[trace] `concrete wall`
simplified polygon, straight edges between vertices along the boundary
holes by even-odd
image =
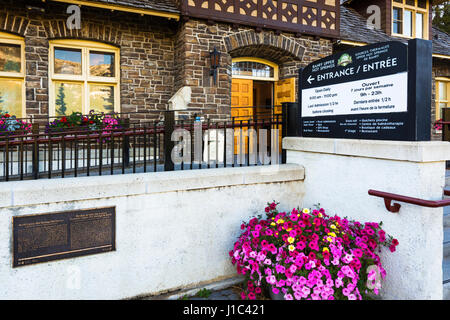
[[[283,209],[287,211],[302,204],[304,169],[298,165],[283,165],[279,166],[182,171],[115,176],[91,177],[0,183],[0,299],[119,299],[145,294],[152,294],[237,275],[227,255],[240,233],[240,224],[251,217],[263,213],[267,202],[274,200],[280,201]],[[102,207],[116,206],[116,251],[94,255],[12,268],[12,217],[33,214]]]
[[[383,228],[400,242],[396,252],[392,254],[387,250],[382,253],[382,260],[388,275],[381,294],[384,299],[442,299],[443,219],[443,208],[433,209],[402,203],[400,212],[395,214],[386,210],[383,199],[368,195],[368,190],[372,189],[429,200],[442,200],[445,183],[445,160],[450,158],[450,142],[409,142],[296,138],[285,138],[283,144],[287,152],[287,162],[305,166],[305,189],[304,206],[308,207],[318,203],[330,213],[364,222],[383,222]]]

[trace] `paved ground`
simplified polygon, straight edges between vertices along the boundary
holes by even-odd
[[[240,298],[237,292],[231,288],[226,288],[228,289],[217,290],[219,291],[214,291],[207,297],[201,298],[203,297],[197,297],[197,296],[186,298],[189,300],[240,300]]]

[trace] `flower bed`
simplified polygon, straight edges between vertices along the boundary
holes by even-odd
[[[122,124],[120,119],[115,115],[106,115],[102,113],[98,114],[91,111],[88,115],[84,115],[78,112],[75,112],[68,116],[64,116],[55,120],[47,125],[47,131],[56,132],[61,132],[69,130],[86,130],[90,131],[103,130],[104,133],[110,133],[110,129],[122,128]]]
[[[32,125],[24,121],[17,119],[16,116],[10,114],[6,112],[0,110],[0,137],[15,135],[26,134],[30,133]]]
[[[73,112],[70,116],[66,116],[56,119],[48,124],[47,123],[46,130],[47,133],[78,131],[100,131],[101,129],[103,135],[107,135],[111,133],[113,129],[119,129],[123,128],[123,124],[121,120],[117,115],[113,115],[97,114],[91,111],[88,115],[84,115],[78,112]]]
[[[277,203],[273,202],[266,209],[266,218],[257,217],[241,225],[243,232],[229,253],[238,273],[246,276],[246,288],[241,295],[242,299],[256,299],[267,290],[271,290],[274,295],[282,294],[285,300],[348,300],[363,300],[379,294],[382,279],[386,277],[379,255],[382,247],[388,247],[391,252],[395,252],[398,241],[387,234],[381,227],[382,223],[362,223],[345,219],[338,216],[328,216],[323,209],[318,210],[304,209],[300,211],[296,209],[289,213],[277,212]]]

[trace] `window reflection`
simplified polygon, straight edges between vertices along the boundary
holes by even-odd
[[[54,53],[55,51],[54,72],[58,74],[82,75],[82,55],[81,50],[75,49],[55,48]]]
[[[90,63],[90,76],[109,77],[114,77],[114,70],[115,64],[114,57],[114,53],[106,53],[102,52],[90,51],[89,57]]]

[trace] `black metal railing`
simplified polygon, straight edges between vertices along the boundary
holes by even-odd
[[[34,123],[32,132],[27,134],[12,134],[0,136],[0,181],[59,178],[182,170],[252,166],[285,163],[287,157],[281,148],[281,139],[288,134],[287,104],[281,113],[268,112],[247,117],[233,118],[222,120],[207,119],[201,122],[192,117],[185,119],[176,119],[174,111],[163,111],[161,119],[138,122],[129,121],[129,115],[121,115],[126,125],[116,128],[89,130],[77,127],[62,131],[49,130],[45,124]]]

